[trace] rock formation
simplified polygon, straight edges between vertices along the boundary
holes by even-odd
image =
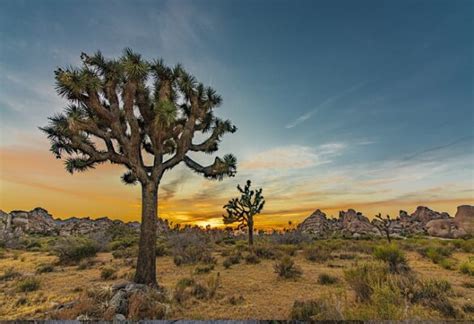
[[[106,217],[96,219],[71,217],[63,220],[59,219],[55,219],[44,208],[36,208],[30,211],[12,211],[8,213],[0,210],[0,238],[8,239],[14,237],[19,237],[26,234],[35,234],[53,236],[59,235],[63,236],[74,235],[88,235],[93,233],[104,232],[114,225],[123,225],[135,231],[139,232],[140,228],[140,223],[136,222],[131,222],[125,223],[120,220],[112,220]],[[164,232],[169,230],[168,222],[158,217],[158,225],[157,232]]]
[[[410,215],[405,211],[400,211],[399,217],[392,220],[390,227],[391,235],[396,236],[404,236],[412,234],[426,234],[432,236],[447,238],[458,238],[473,235],[474,225],[474,206],[465,205],[459,207],[454,219],[444,212],[440,213],[432,210],[427,207],[420,206]],[[383,234],[373,225],[377,220],[370,222],[368,218],[361,213],[351,209],[339,212],[339,218],[335,219],[328,219],[325,213],[318,209],[301,223],[297,227],[300,231],[314,235],[315,237],[322,238],[334,235],[340,235],[348,237],[373,236],[377,236]]]

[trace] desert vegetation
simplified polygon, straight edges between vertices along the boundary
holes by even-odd
[[[139,242],[137,234],[130,232],[123,235],[93,235],[66,239],[29,236],[16,244],[15,248],[3,248],[0,262],[0,319],[32,318],[37,319],[102,319],[125,318],[129,319],[228,318],[354,320],[383,319],[473,319],[473,239],[459,240],[443,240],[415,237],[404,239],[392,238],[390,244],[380,237],[360,240],[337,238],[322,240],[308,239],[305,234],[293,231],[255,235],[253,248],[248,247],[248,234],[230,235],[228,231],[193,227],[176,227],[160,237],[157,245],[162,252],[155,259],[161,284],[157,289],[132,286]],[[442,266],[445,259],[451,260],[451,267]]]

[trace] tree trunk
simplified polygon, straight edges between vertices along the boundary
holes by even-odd
[[[391,244],[391,240],[389,231],[386,232],[386,236],[389,244],[390,242]]]
[[[157,287],[156,272],[156,239],[157,221],[158,185],[152,184],[142,184],[142,211],[138,257],[136,271],[134,281],[137,283],[145,284],[150,286]]]
[[[249,243],[249,247],[253,247],[253,220],[248,222],[249,239],[248,245]]]

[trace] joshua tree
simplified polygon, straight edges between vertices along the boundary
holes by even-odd
[[[388,243],[391,243],[391,236],[390,238],[392,220],[388,214],[384,219],[380,213],[376,215],[375,214],[375,218],[372,222],[373,225],[378,229],[380,233],[384,233],[387,239]]]
[[[105,59],[99,51],[92,56],[81,53],[82,64],[79,68],[69,67],[65,69],[58,68],[55,72],[57,93],[69,100],[70,105],[61,113],[49,118],[49,125],[40,129],[46,133],[51,142],[51,151],[58,159],[66,155],[65,166],[70,173],[85,171],[106,162],[123,165],[127,169],[121,180],[126,184],[142,184],[142,204],[139,252],[134,281],[156,287],[155,249],[157,220],[158,188],[164,173],[182,162],[188,167],[207,178],[220,180],[225,176],[233,176],[236,171],[236,158],[232,155],[225,155],[222,159],[217,156],[210,166],[202,166],[187,153],[199,152],[210,153],[217,151],[222,136],[228,132],[233,133],[237,129],[229,120],[224,121],[214,116],[213,111],[223,100],[212,88],[206,87],[178,65],[173,68],[166,66],[162,60],[147,61],[130,49],[126,49],[120,59]],[[206,140],[199,143],[192,141],[196,133]]]
[[[265,202],[261,188],[255,191],[250,189],[251,181],[248,179],[244,188],[238,185],[237,188],[241,194],[241,197],[232,199],[223,207],[227,210],[227,215],[223,215],[224,224],[229,224],[239,222],[238,228],[241,229],[248,227],[249,241],[249,247],[253,246],[254,215],[259,214],[263,209]]]

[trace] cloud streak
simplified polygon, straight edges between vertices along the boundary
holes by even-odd
[[[316,107],[313,109],[308,111],[293,121],[285,125],[285,129],[290,129],[304,122],[309,119],[314,115],[321,110],[330,106],[339,100],[348,95],[356,91],[368,83],[369,82],[365,81],[356,84],[326,99]]]

